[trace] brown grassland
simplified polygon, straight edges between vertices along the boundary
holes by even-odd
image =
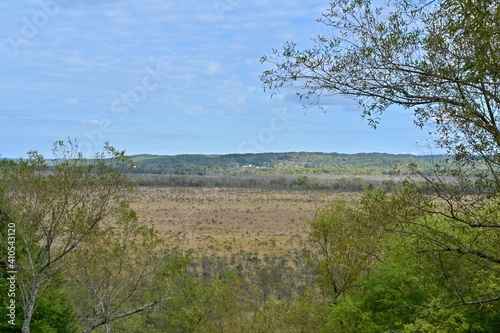
[[[306,239],[305,223],[312,218],[318,208],[330,202],[341,194],[328,192],[299,190],[300,191],[238,188],[153,187],[138,187],[132,201],[132,205],[139,217],[146,225],[155,227],[171,248],[182,250],[194,250],[209,253],[229,254],[242,251],[262,254],[282,254],[298,248]]]

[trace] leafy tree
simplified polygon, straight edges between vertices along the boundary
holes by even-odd
[[[255,310],[248,331],[253,332],[281,332],[285,333],[314,332],[323,332],[323,327],[326,317],[325,304],[317,299],[311,290],[302,295],[295,297],[290,303],[273,297],[268,298],[264,304]]]
[[[500,254],[498,247],[500,239],[499,229],[493,226],[487,227],[479,225],[491,221],[499,221],[498,199],[487,199],[481,196],[460,194],[462,206],[458,206],[457,197],[445,199],[439,193],[432,195],[424,193],[421,186],[410,183],[396,191],[395,196],[383,195],[379,196],[378,200],[372,201],[370,209],[373,219],[387,231],[397,233],[406,238],[414,239],[415,246],[414,251],[421,255],[423,260],[431,262],[434,270],[441,271],[441,277],[454,289],[456,296],[455,300],[447,299],[448,303],[441,306],[462,304],[467,305],[480,305],[498,300],[500,289],[500,276],[498,272],[499,263],[496,259]],[[403,212],[407,210],[405,214],[389,213],[396,211]],[[444,182],[441,186],[454,186]],[[435,187],[434,191],[441,191]]]
[[[164,262],[164,276],[160,285],[169,296],[160,306],[154,314],[153,319],[157,328],[162,332],[230,332],[245,331],[246,320],[242,317],[242,313],[249,314],[242,296],[242,280],[235,272],[224,270],[218,279],[208,281],[188,271],[189,258],[173,252]]]
[[[153,280],[157,265],[160,260],[162,243],[153,229],[146,227],[139,222],[136,214],[126,203],[122,203],[112,214],[105,224],[90,234],[68,257],[68,262],[65,272],[70,280],[70,289],[73,295],[74,301],[81,315],[85,328],[83,332],[91,332],[99,327],[104,326],[106,332],[110,332],[115,321],[146,310],[164,300],[161,296],[157,295]]]
[[[319,210],[316,215],[308,224],[308,251],[311,262],[319,278],[320,282],[330,290],[334,301],[356,283],[358,279],[373,269],[382,250],[383,240],[382,230],[372,223],[353,201],[349,202],[346,198],[340,198],[331,204]]]
[[[106,144],[104,152],[98,154],[92,159],[86,159],[79,153],[77,144],[70,140],[67,142],[59,141],[55,143],[53,149],[54,159],[49,162],[42,155],[35,151],[28,152],[28,158],[17,161],[2,160],[0,180],[3,210],[15,224],[17,244],[16,262],[17,274],[17,282],[21,296],[21,304],[24,316],[22,332],[28,333],[39,299],[47,289],[50,281],[60,270],[63,264],[63,259],[77,247],[120,202],[124,200],[129,182],[124,173],[131,165],[123,153]],[[2,257],[6,246],[5,238],[1,238]]]
[[[449,293],[447,289],[439,286],[430,276],[434,271],[429,271],[428,263],[419,259],[409,248],[407,240],[395,239],[390,241],[391,245],[387,247],[384,256],[370,274],[359,281],[359,287],[349,293],[340,301],[330,306],[327,327],[332,332],[401,332],[406,325],[413,325],[417,322],[425,322],[431,326],[435,323],[420,312],[429,308],[424,306],[434,299],[438,299]],[[450,325],[447,329],[435,330],[441,332],[465,332]],[[448,312],[457,312],[453,309]]]
[[[291,86],[299,87],[296,93],[299,98],[309,100],[309,105],[321,104],[321,96],[331,94],[341,94],[356,100],[369,124],[376,127],[385,111],[394,106],[413,111],[416,125],[427,128],[433,136],[436,146],[446,150],[449,157],[447,163],[436,165],[433,176],[421,175],[432,195],[425,193],[414,184],[397,193],[403,203],[429,215],[423,220],[401,219],[389,229],[404,234],[409,232],[421,239],[421,253],[436,253],[466,260],[476,265],[476,274],[483,275],[487,269],[497,279],[500,268],[500,249],[497,245],[500,237],[499,200],[500,194],[500,57],[497,51],[500,47],[500,6],[497,1],[448,0],[426,1],[397,0],[388,2],[382,7],[378,7],[369,0],[334,0],[319,21],[329,28],[331,35],[319,35],[314,40],[316,45],[303,51],[293,42],[287,42],[282,50],[274,50],[272,55],[263,57],[262,62],[271,65],[261,77],[264,87],[274,94],[281,88]],[[457,288],[457,295],[461,304],[482,304],[500,300],[500,289],[465,297]]]
[[[488,303],[478,308],[468,307],[444,306],[454,299],[456,291],[441,270],[437,269],[434,261],[417,253],[420,239],[410,234],[403,237],[399,234],[390,234],[386,241],[383,255],[373,270],[359,281],[358,288],[350,290],[340,301],[330,306],[326,328],[333,332],[434,332],[495,332],[498,327],[498,303]],[[472,264],[458,261],[455,268],[465,270],[467,275]],[[476,285],[478,289],[484,288],[484,284],[480,286]],[[468,275],[461,278],[467,279]]]

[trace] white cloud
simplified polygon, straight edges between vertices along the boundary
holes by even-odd
[[[218,73],[221,67],[221,64],[217,62],[210,62],[207,67],[207,71],[206,72],[210,75],[212,75]]]
[[[82,120],[81,123],[87,125],[100,126],[101,124],[102,123],[98,120],[94,119],[90,120]]]

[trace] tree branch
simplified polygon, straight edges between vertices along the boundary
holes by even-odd
[[[480,258],[485,259],[493,263],[500,264],[500,258],[493,256],[489,254],[475,249],[463,247],[454,248],[448,247],[440,249],[432,249],[418,250],[417,253],[429,253],[436,252],[440,253],[445,252],[454,252],[465,255],[466,254],[471,254]]]
[[[99,327],[110,323],[116,320],[135,314],[146,310],[165,300],[167,300],[170,298],[160,298],[144,305],[142,307],[119,314],[114,316],[110,318],[104,319],[101,322],[93,324],[81,332],[83,333],[88,333]]]

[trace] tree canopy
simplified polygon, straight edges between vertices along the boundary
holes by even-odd
[[[17,239],[15,267],[21,298],[20,302],[24,314],[22,332],[29,333],[32,317],[39,303],[40,298],[52,279],[60,272],[65,258],[81,244],[113,211],[126,197],[130,182],[124,173],[131,165],[123,152],[107,145],[102,153],[96,154],[93,159],[85,159],[79,151],[77,142],[69,140],[68,142],[58,141],[54,144],[53,151],[54,159],[47,161],[44,156],[35,151],[28,152],[28,158],[17,161],[3,160],[0,166],[1,210],[10,220],[15,227]],[[7,248],[7,239],[4,233],[0,238],[2,249]],[[6,254],[2,251],[2,263]]]

